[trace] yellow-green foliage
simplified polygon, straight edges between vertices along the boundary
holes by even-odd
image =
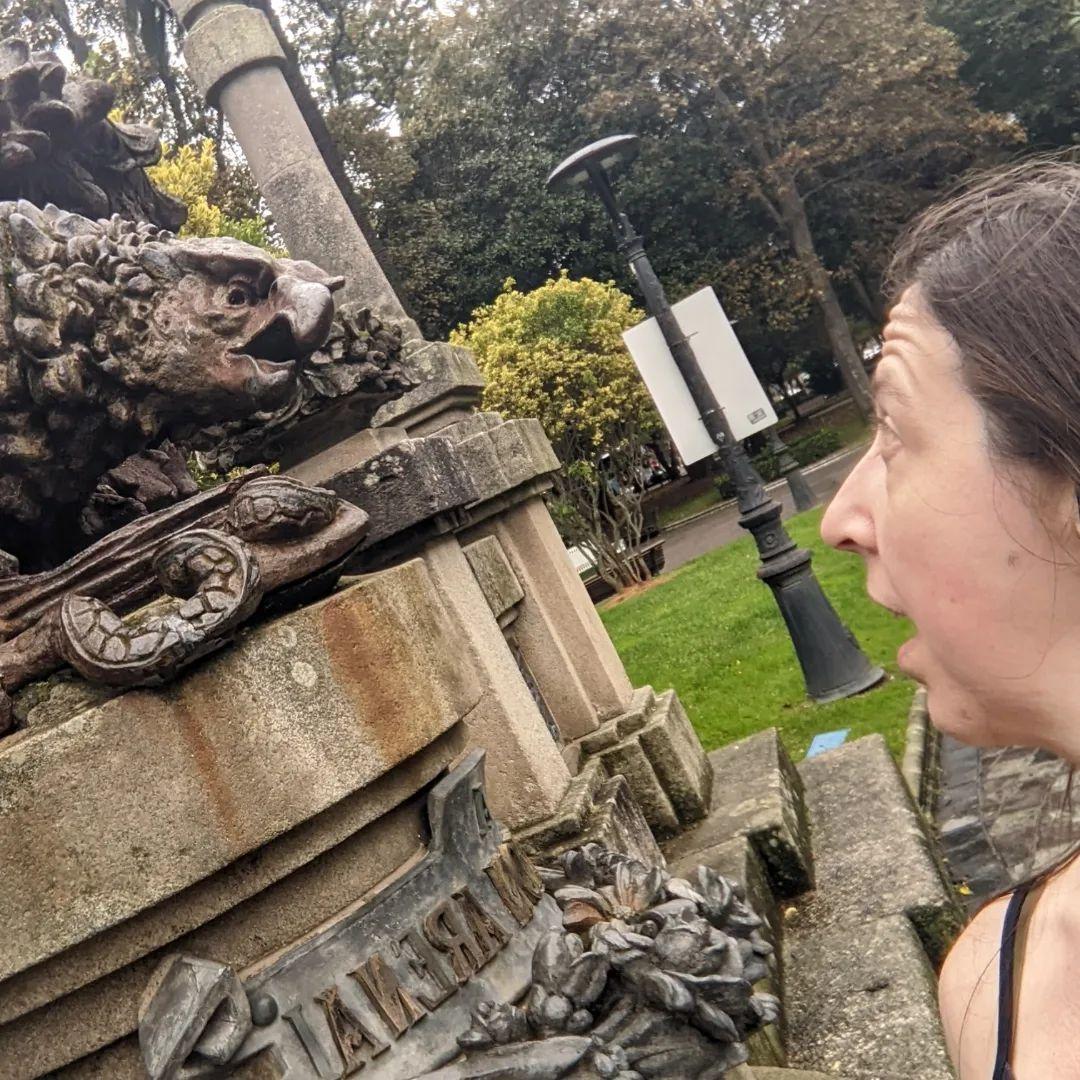
[[[508,417],[537,417],[563,459],[593,459],[630,430],[645,434],[660,425],[652,403],[621,338],[621,332],[640,321],[641,313],[632,306],[631,298],[611,284],[588,279],[570,280],[565,273],[528,293],[517,291],[511,278],[495,301],[474,311],[472,320],[451,333],[451,342],[471,349],[486,380],[483,405]]]
[[[217,176],[214,142],[205,138],[198,147],[186,146],[166,151],[160,163],[145,170],[151,182],[160,189],[184,202],[188,209],[187,221],[180,231],[181,236],[209,237],[231,236],[283,255],[269,240],[265,223],[258,217],[233,218],[225,214],[223,210],[208,200]]]

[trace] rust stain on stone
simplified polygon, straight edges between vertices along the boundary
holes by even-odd
[[[449,675],[461,658],[454,656],[453,642],[435,597],[416,588],[416,578],[395,581],[392,596],[380,596],[380,590],[359,588],[325,603],[321,613],[324,644],[336,683],[355,705],[358,718],[388,764],[401,761],[448,726],[447,709],[463,714],[470,706],[462,701],[468,692],[467,680]]]
[[[171,694],[171,707],[179,722],[178,727],[194,759],[197,771],[214,810],[214,818],[220,825],[231,850],[242,849],[242,830],[236,796],[229,781],[218,768],[216,750],[203,725],[203,717],[214,717],[216,710],[200,708],[197,700],[193,703],[188,692]]]

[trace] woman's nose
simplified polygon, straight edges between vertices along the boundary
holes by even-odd
[[[876,552],[876,535],[874,518],[871,507],[873,461],[869,452],[859,462],[845,480],[829,505],[821,521],[820,532],[825,543],[839,550],[850,551],[865,556]]]

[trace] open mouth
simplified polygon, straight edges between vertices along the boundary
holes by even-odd
[[[228,350],[235,355],[249,358],[260,375],[273,378],[277,381],[290,374],[302,351],[298,346],[287,318],[281,314],[272,319],[245,344]]]

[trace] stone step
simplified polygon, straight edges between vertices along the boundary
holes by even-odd
[[[945,879],[931,841],[882,736],[871,735],[799,764],[814,847],[816,890],[798,899],[786,913],[783,944],[784,998],[789,1064],[832,1074],[841,1072],[852,1080],[949,1080],[952,1076],[937,1011],[935,975],[930,961],[938,962],[961,923],[960,909]]]
[[[953,1080],[937,1010],[935,976],[910,921],[901,913],[837,928],[789,927],[785,942],[784,1008],[789,1065],[843,1075],[852,1080]]]
[[[711,752],[708,757],[714,773],[709,816],[663,846],[668,862],[708,861],[702,854],[743,835],[749,839],[761,861],[772,890],[779,897],[793,897],[812,887],[814,871],[801,778],[779,739],[775,727]]]
[[[900,913],[910,919],[932,963],[938,964],[964,921],[956,898],[945,877],[936,848],[881,735],[867,736],[799,764],[813,837],[817,891],[800,906],[813,924],[821,928],[849,926]]]

